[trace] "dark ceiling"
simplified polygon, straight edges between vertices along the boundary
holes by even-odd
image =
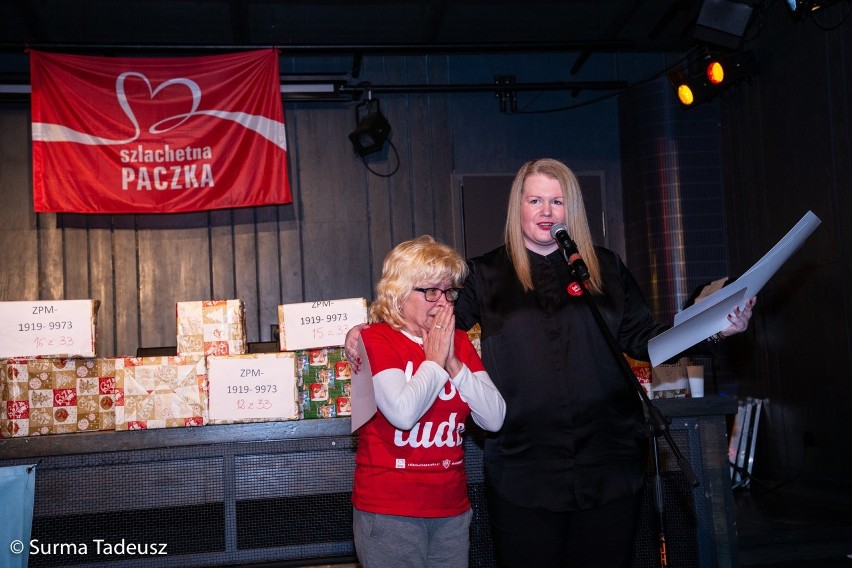
[[[703,0],[424,0],[403,2],[343,0],[5,0],[0,3],[0,51],[7,53],[21,52],[25,46],[96,51],[132,49],[157,50],[203,50],[242,47],[280,47],[284,53],[346,52],[418,52],[537,50],[683,52],[693,44],[692,31]]]

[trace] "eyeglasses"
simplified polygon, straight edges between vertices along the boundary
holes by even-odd
[[[453,302],[457,300],[460,294],[461,289],[457,288],[452,288],[444,290],[437,288],[413,288],[413,290],[424,293],[426,301],[433,302],[437,302],[443,293],[449,302]]]

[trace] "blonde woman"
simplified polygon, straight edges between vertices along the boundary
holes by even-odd
[[[486,439],[484,455],[487,496],[497,562],[500,567],[629,567],[632,563],[633,538],[640,509],[647,445],[640,399],[623,374],[588,306],[571,292],[568,264],[550,232],[555,223],[565,225],[589,271],[586,287],[623,352],[646,361],[648,340],[668,328],[654,320],[633,277],[615,253],[593,245],[579,184],[572,170],[555,159],[540,159],[526,163],[515,177],[510,195],[505,230],[505,245],[470,262],[470,274],[455,307],[457,324],[464,329],[480,322],[483,359],[490,375],[506,401],[507,413],[501,432]],[[726,336],[746,329],[753,301],[740,313],[732,314]]]
[[[378,412],[359,431],[353,491],[353,525],[356,551],[362,568],[464,568],[468,565],[470,512],[464,462],[463,435],[468,417],[485,430],[499,431],[505,414],[505,402],[490,379],[466,333],[456,329],[453,305],[467,274],[467,266],[455,250],[426,235],[398,245],[387,255],[369,314],[371,324],[360,332],[369,361]]]

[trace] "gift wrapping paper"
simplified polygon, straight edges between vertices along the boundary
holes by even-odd
[[[166,357],[117,358],[115,364],[115,430],[133,430],[159,428],[199,426],[206,424],[208,419],[208,399],[206,369],[206,358],[202,355]]]
[[[351,367],[345,356],[344,347],[328,347],[330,348],[313,349],[293,352],[296,358],[296,372],[299,388],[300,416],[305,419],[330,418],[345,416],[351,416]]]
[[[15,437],[115,429],[115,360],[111,358],[46,358],[28,359],[7,359],[0,363],[0,437]]]
[[[176,308],[177,334],[177,355],[225,355],[246,354],[247,347],[244,303],[240,299],[203,301],[178,302]]]

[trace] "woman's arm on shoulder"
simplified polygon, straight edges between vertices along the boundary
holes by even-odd
[[[361,362],[358,350],[358,344],[360,340],[362,330],[370,326],[368,324],[358,324],[350,329],[345,336],[344,350],[346,357],[355,373],[360,370]]]

